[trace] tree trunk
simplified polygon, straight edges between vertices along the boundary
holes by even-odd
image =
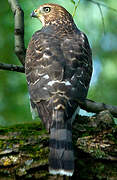
[[[40,122],[36,123],[24,124],[17,125],[10,127],[0,127],[0,180],[25,180],[31,179],[35,180],[40,179],[45,180],[49,179],[50,180],[59,179],[57,180],[68,179],[91,180],[117,180],[117,128],[111,115],[108,111],[103,111],[98,114],[91,117],[77,116],[75,121],[73,125],[73,140],[75,155],[75,171],[73,177],[70,178],[61,176],[53,176],[48,173],[48,151],[49,153],[48,144],[48,134]]]

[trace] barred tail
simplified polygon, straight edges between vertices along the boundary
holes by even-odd
[[[57,174],[69,176],[72,176],[74,169],[74,157],[72,143],[72,124],[64,119],[64,114],[63,110],[57,110],[53,112],[53,118],[52,125],[50,131],[50,146],[49,163],[49,172],[52,174]]]

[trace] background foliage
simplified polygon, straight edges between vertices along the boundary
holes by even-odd
[[[92,100],[106,103],[114,105],[117,105],[117,12],[106,8],[101,6],[104,18],[105,26],[105,34],[103,33],[104,29],[100,12],[98,6],[94,4],[87,0],[81,0],[78,8],[75,15],[74,19],[76,23],[81,30],[86,33],[90,42],[92,48],[93,54],[93,59],[94,69],[93,76],[89,93],[88,98],[92,99]],[[24,74],[20,73],[5,71],[0,70],[0,125],[9,125],[13,123],[17,123],[29,121],[32,121],[29,105],[27,86],[25,76]],[[0,20],[0,61],[6,63],[15,64],[19,64],[18,60],[14,52],[14,24],[13,15],[11,11],[10,7],[7,1],[1,1]],[[26,48],[33,33],[37,30],[41,28],[41,24],[38,20],[29,18],[31,11],[41,4],[49,2],[52,3],[57,3],[63,6],[71,13],[73,12],[74,6],[73,2],[70,0],[45,0],[41,1],[33,0],[18,0],[25,14],[25,42]],[[117,2],[114,0],[98,0],[98,2],[104,3],[108,6],[117,9]]]

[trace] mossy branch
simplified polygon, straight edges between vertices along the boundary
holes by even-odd
[[[117,178],[117,158],[116,154],[117,150],[117,129],[114,125],[113,119],[111,115],[108,111],[104,111],[93,117],[85,117],[77,116],[75,121],[73,125],[73,140],[75,155],[75,169],[74,176],[69,179],[84,179],[89,180],[98,179],[96,180],[104,179],[112,179],[113,177]],[[31,179],[36,180],[38,179],[47,180],[47,179],[52,180],[58,179],[59,180],[67,180],[67,177],[59,176],[53,176],[49,174],[48,169],[48,152],[49,154],[48,141],[49,137],[47,132],[44,129],[41,123],[37,123],[25,124],[16,125],[11,127],[0,127],[0,180],[10,177],[9,180],[14,179],[14,180],[18,179],[23,180]]]

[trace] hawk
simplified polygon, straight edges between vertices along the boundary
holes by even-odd
[[[72,176],[74,169],[74,156],[72,144],[72,125],[74,114],[79,106],[78,102],[79,100],[84,101],[87,95],[88,90],[91,77],[92,73],[92,55],[89,43],[87,38],[85,34],[79,30],[75,24],[71,15],[66,9],[59,5],[55,4],[45,4],[36,9],[32,12],[31,16],[36,18],[41,21],[43,26],[41,30],[36,31],[32,37],[29,43],[26,54],[25,68],[32,109],[36,109],[47,130],[49,131],[50,135],[49,148],[50,146],[49,161],[49,172],[52,174],[59,174],[63,175]]]

